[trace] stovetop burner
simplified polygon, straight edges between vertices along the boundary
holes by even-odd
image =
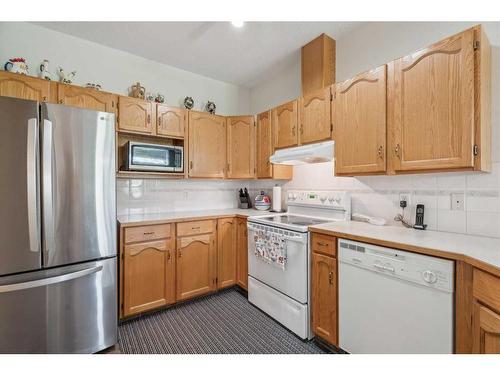
[[[325,220],[307,217],[302,216],[288,215],[282,215],[278,216],[275,216],[264,219],[276,223],[288,224],[292,225],[307,226],[321,224],[328,222],[332,220]]]

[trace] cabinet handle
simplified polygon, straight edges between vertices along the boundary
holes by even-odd
[[[147,123],[150,124],[151,122],[151,117],[149,113],[147,116]]]
[[[383,146],[379,146],[378,151],[378,157],[383,159],[384,158],[383,155]]]
[[[61,104],[65,101],[63,99],[59,99],[59,103]]]
[[[155,233],[153,232],[145,232],[142,234],[147,235],[152,235]]]
[[[47,97],[45,96],[43,96],[42,101],[44,101],[44,103],[47,99]]]
[[[303,135],[303,124],[301,124],[300,129],[300,134]]]
[[[296,128],[294,125],[292,128],[292,135],[295,136],[296,134]]]
[[[167,261],[170,261],[171,257],[170,250],[167,250]]]
[[[179,248],[178,254],[178,258],[181,258],[182,254],[181,250]]]
[[[399,144],[397,144],[394,151],[395,151],[396,156],[399,158],[400,158],[400,150],[401,148]]]
[[[196,226],[198,227],[191,227],[192,230],[200,230],[200,226]]]
[[[193,169],[193,161],[190,161],[190,169]]]
[[[329,273],[329,284],[332,285],[333,285],[333,273],[331,270]]]
[[[158,117],[158,126],[161,127],[161,117]]]
[[[328,244],[326,243],[321,242],[317,242],[317,245],[320,246],[328,246]]]

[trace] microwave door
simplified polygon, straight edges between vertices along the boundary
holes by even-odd
[[[171,146],[165,146],[150,144],[144,144],[131,142],[129,146],[129,170],[174,172],[174,166],[173,161],[174,159],[174,148]]]

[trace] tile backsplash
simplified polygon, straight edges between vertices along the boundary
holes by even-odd
[[[425,222],[430,230],[463,233],[494,237],[500,237],[500,162],[494,162],[491,173],[447,173],[393,176],[337,177],[333,176],[333,163],[328,163],[294,166],[294,179],[290,181],[256,180],[166,180],[144,179],[117,179],[117,215],[128,214],[170,212],[233,208],[237,207],[237,190],[246,186],[253,198],[263,190],[272,196],[272,187],[276,184],[282,186],[285,197],[287,190],[345,190],[351,192],[352,202],[352,211],[385,218],[388,224],[398,226],[402,224],[394,221],[394,216],[402,211],[399,206],[399,193],[410,194],[410,205],[405,211],[405,217],[411,221],[415,219],[415,206],[420,203],[425,205]],[[452,210],[452,193],[464,194],[464,210]]]
[[[249,187],[247,180],[230,181],[208,180],[177,180],[155,179],[117,179],[117,215],[172,212],[215,209],[236,208],[238,204],[237,197],[238,188]]]
[[[446,173],[390,176],[338,177],[333,176],[333,163],[328,163],[294,166],[294,180],[282,184],[284,193],[288,190],[345,190],[351,192],[352,202],[352,211],[385,218],[389,225],[402,225],[393,220],[395,215],[402,212],[399,206],[399,193],[410,194],[410,206],[405,211],[405,217],[413,222],[415,217],[415,205],[425,204],[425,222],[430,230],[463,233],[494,237],[500,237],[500,162],[494,162],[491,173]],[[462,193],[465,199],[464,210],[452,210],[452,193]],[[254,181],[250,183],[251,191],[258,191],[261,187],[265,189],[273,186],[268,182]]]

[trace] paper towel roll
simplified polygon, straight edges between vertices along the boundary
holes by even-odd
[[[281,187],[279,186],[274,186],[273,189],[273,195],[272,206],[272,210],[276,212],[280,212],[281,210],[282,197],[281,196]]]

